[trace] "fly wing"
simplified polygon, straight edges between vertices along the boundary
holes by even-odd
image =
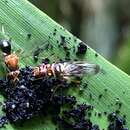
[[[62,75],[67,76],[76,76],[81,77],[85,75],[93,75],[97,74],[100,70],[100,66],[96,64],[93,64],[85,62],[79,62],[81,61],[77,62],[65,62],[64,65],[64,74]]]

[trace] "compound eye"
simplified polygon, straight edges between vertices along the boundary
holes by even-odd
[[[1,40],[0,43],[0,48],[2,51],[2,52],[7,54],[7,55],[11,54],[11,43],[9,41],[5,40]]]

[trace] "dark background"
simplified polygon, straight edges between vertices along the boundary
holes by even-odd
[[[130,74],[130,0],[30,0],[30,3],[31,2],[47,14],[53,19],[70,31],[72,33],[85,42],[94,49],[107,59],[127,73]]]

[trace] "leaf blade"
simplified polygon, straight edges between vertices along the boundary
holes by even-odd
[[[85,56],[77,58],[77,57],[73,51],[73,46],[77,46],[80,41],[80,40],[75,37],[66,30],[51,19],[45,14],[40,11],[26,0],[21,0],[19,1],[15,0],[11,0],[6,3],[4,0],[0,0],[0,22],[5,24],[5,30],[12,38],[13,42],[13,46],[15,50],[20,49],[24,50],[25,53],[28,53],[29,50],[35,46],[35,44],[41,45],[41,43],[47,40],[48,40],[49,36],[54,38],[50,39],[50,44],[54,46],[53,52],[55,52],[55,54],[51,59],[51,60],[56,61],[58,56],[60,58],[65,58],[65,53],[63,49],[58,47],[57,39],[60,43],[60,36],[62,35],[66,37],[68,42],[68,47],[71,48],[71,58],[74,59],[76,58],[82,60],[80,59],[90,62],[99,64],[104,70],[105,74],[101,73],[96,76],[89,78],[91,79],[87,79],[84,81],[88,81],[89,86],[88,88],[84,90],[84,94],[81,96],[74,90],[72,94],[77,96],[78,100],[81,102],[87,102],[95,106],[96,106],[95,111],[100,112],[108,111],[108,112],[112,111],[116,109],[115,103],[117,98],[121,98],[121,102],[123,102],[123,106],[121,109],[121,113],[124,114],[126,113],[128,115],[127,118],[129,128],[130,126],[130,114],[129,116],[130,110],[130,77],[126,74],[111,64],[107,61],[101,56],[95,57],[96,52],[93,49],[89,48]],[[95,122],[100,124],[101,128],[103,128],[107,126],[107,122],[101,123],[107,118],[104,116],[100,119],[96,116],[97,117],[93,116],[92,119]],[[50,50],[43,53],[42,52],[43,58],[51,55],[51,50]],[[28,64],[32,65],[36,65],[31,61],[29,56],[28,60]],[[27,34],[30,33],[30,31],[32,35],[30,40],[27,39]],[[92,93],[93,97],[94,97],[94,101],[90,100],[89,94]],[[103,99],[99,100],[98,98],[99,94],[103,94]],[[54,29],[58,29],[57,30],[56,36],[53,36],[53,33]],[[9,125],[8,129],[10,128],[15,130],[21,128],[17,128],[10,126]],[[35,127],[32,129],[40,129],[41,125],[38,128],[38,125],[34,125]],[[25,62],[25,60],[21,61],[21,66],[24,66]],[[107,89],[108,91],[106,94],[103,89]],[[30,127],[33,123],[33,121],[30,121]],[[3,34],[0,34],[1,38]],[[46,124],[42,125],[45,127]],[[50,124],[50,129],[52,128]],[[30,129],[34,126],[31,127],[28,128]],[[125,94],[122,92],[125,91]],[[26,123],[27,127],[29,126]],[[69,37],[71,37],[70,41]]]

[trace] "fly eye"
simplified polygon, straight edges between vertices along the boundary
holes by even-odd
[[[9,41],[5,40],[1,40],[0,43],[0,49],[1,49],[3,53],[10,54],[11,52],[11,43]]]

